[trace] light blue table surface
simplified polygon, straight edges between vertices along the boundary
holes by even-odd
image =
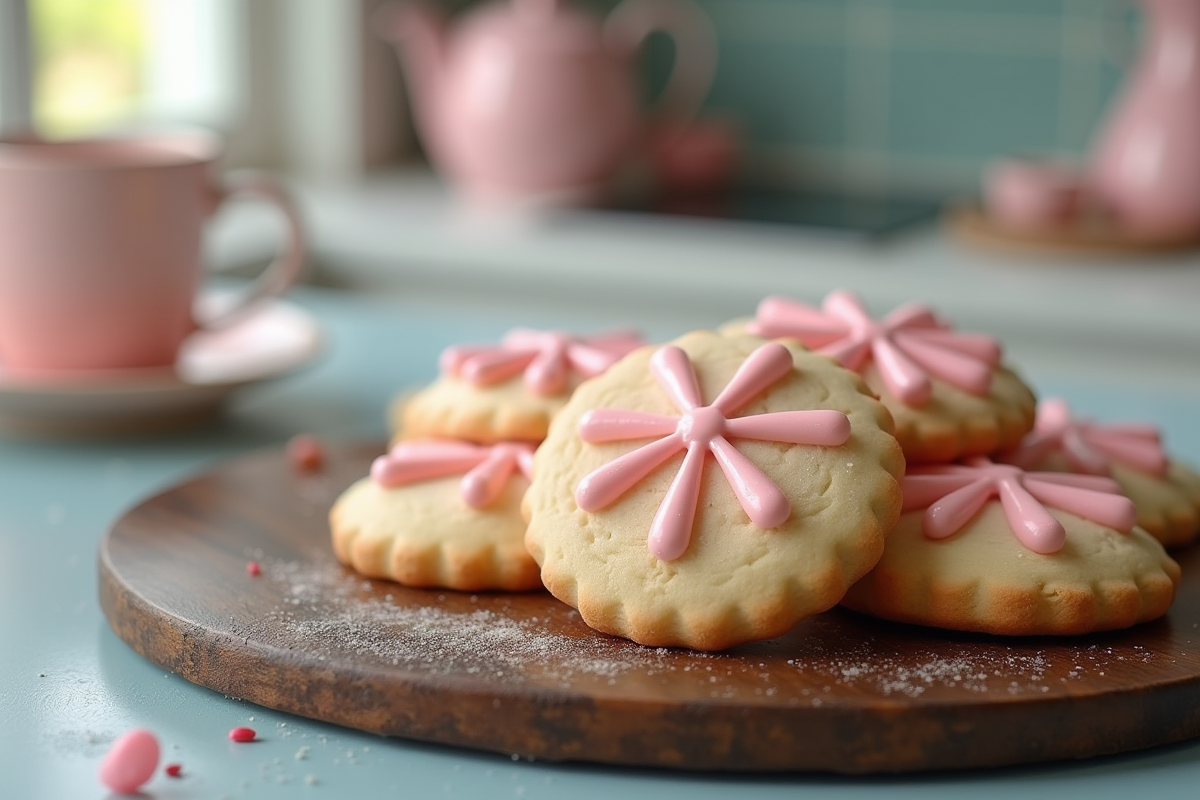
[[[859,778],[824,775],[734,776],[513,761],[507,757],[376,737],[283,714],[227,698],[167,673],[136,655],[110,631],[96,600],[96,549],[107,525],[140,499],[244,450],[279,446],[297,432],[313,432],[334,441],[384,437],[386,403],[399,390],[433,378],[438,350],[453,342],[493,339],[515,324],[582,328],[578,318],[513,319],[502,311],[466,313],[449,308],[306,288],[293,296],[322,322],[327,338],[324,355],[313,367],[297,375],[238,394],[224,420],[202,429],[152,440],[58,443],[0,440],[0,798],[101,798],[107,795],[95,773],[113,738],[136,726],[156,731],[165,747],[164,760],[182,763],[185,777],[171,780],[160,773],[144,788],[144,796],[169,800],[188,798],[605,798],[622,797],[683,798],[977,798],[1200,798],[1200,741],[1076,763],[949,774]],[[1200,399],[1162,388],[1132,386],[1116,373],[1090,381],[1057,382],[1053,375],[1029,375],[1042,394],[1063,394],[1085,413],[1103,419],[1154,420],[1164,429],[1173,452],[1200,463],[1200,430],[1191,420]],[[236,746],[225,735],[238,724],[256,728],[262,741]],[[656,338],[677,332],[648,324],[644,328]]]

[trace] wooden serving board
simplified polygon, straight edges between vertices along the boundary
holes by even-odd
[[[337,448],[320,474],[297,473],[280,450],[246,456],[152,497],[120,518],[103,540],[99,560],[101,604],[115,632],[145,658],[202,686],[269,707],[365,731],[534,758],[708,770],[877,772],[986,767],[1108,754],[1200,737],[1200,548],[1181,552],[1185,582],[1167,618],[1126,631],[1074,639],[1010,639],[950,633],[886,623],[838,610],[807,620],[784,637],[715,654],[643,647],[588,630],[574,611],[546,594],[476,594],[414,590],[357,576],[338,565],[327,542],[326,512],[340,490],[364,474],[380,445]],[[246,571],[250,559],[263,566],[257,578]]]
[[[1029,230],[1014,230],[992,219],[978,205],[962,205],[950,209],[943,219],[951,232],[967,243],[991,250],[1032,254],[1090,257],[1099,256],[1135,256],[1184,252],[1200,248],[1200,237],[1190,235],[1166,238],[1132,234],[1098,220]]]

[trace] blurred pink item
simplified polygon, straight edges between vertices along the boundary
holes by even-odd
[[[988,216],[1003,227],[1018,231],[1042,229],[1069,224],[1079,211],[1084,194],[1082,184],[1083,178],[1079,170],[1052,161],[1027,158],[1011,158],[998,161],[990,166],[984,175],[984,204]]]
[[[672,126],[655,134],[652,141],[653,162],[657,181],[664,190],[675,192],[709,192],[727,187],[735,170],[740,144],[740,130],[732,121],[719,119],[701,119],[682,129]]]
[[[305,255],[300,223],[288,197],[276,182],[258,173],[236,174],[216,183],[211,171],[220,149],[218,137],[201,132],[60,142],[0,140],[0,361],[8,374],[108,370],[171,366],[185,340],[196,330],[223,327],[288,287],[298,275]],[[202,225],[228,198],[253,197],[275,204],[289,224],[289,246],[242,298],[214,318],[198,323],[192,309],[204,274],[200,260]]]
[[[1200,0],[1140,0],[1146,17],[1146,35],[1144,49],[1100,134],[1092,159],[1091,182],[1100,201],[1113,212],[1120,227],[1138,235],[1168,238],[1200,234]]]
[[[645,148],[649,119],[643,119],[634,59],[645,38],[657,30],[670,34],[676,45],[675,66],[657,105],[657,115],[682,128],[693,118],[709,88],[715,67],[715,36],[705,15],[689,0],[625,0],[603,21],[556,0],[513,0],[484,4],[447,32],[442,18],[430,6],[403,4],[386,7],[378,20],[385,36],[397,42],[406,67],[419,133],[432,161],[470,201],[489,203],[543,198],[548,201],[581,202],[601,196],[634,154]]]

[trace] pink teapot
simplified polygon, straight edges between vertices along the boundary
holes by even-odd
[[[395,42],[406,69],[418,131],[433,164],[472,202],[583,202],[603,195],[623,168],[645,148],[653,127],[665,125],[684,127],[696,113],[709,87],[715,67],[715,37],[704,14],[688,0],[625,0],[604,21],[554,0],[515,0],[489,3],[471,12],[450,30],[434,9],[414,3],[388,7],[379,20],[385,36]],[[669,34],[676,43],[675,65],[653,116],[644,112],[634,68],[636,54],[646,37],[655,30]]]

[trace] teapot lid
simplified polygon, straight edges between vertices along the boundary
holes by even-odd
[[[531,51],[573,52],[595,50],[603,46],[600,20],[589,13],[571,8],[561,0],[511,0],[491,4],[474,13],[468,22],[472,34],[498,37]]]

